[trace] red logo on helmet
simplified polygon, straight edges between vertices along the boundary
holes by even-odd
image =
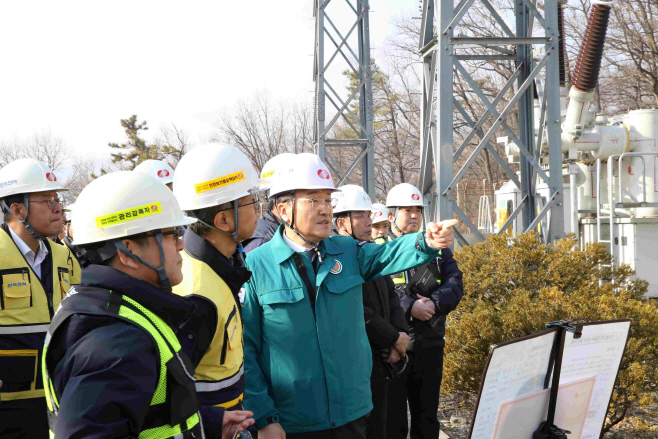
[[[330,175],[328,171],[321,169],[320,168],[317,172],[317,174],[320,178],[325,179],[330,179]]]
[[[151,208],[152,211],[158,211],[158,206],[156,205],[152,205]]]
[[[420,196],[417,194],[412,194],[411,198],[414,200],[418,201],[419,199],[420,201]]]
[[[52,173],[48,173],[47,172],[46,177],[49,181],[53,182],[57,180],[56,176]]]
[[[157,172],[158,177],[162,178],[167,177],[171,174],[165,169],[163,169]]]

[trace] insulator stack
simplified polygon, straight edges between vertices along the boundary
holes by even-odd
[[[564,5],[566,4],[560,1],[557,3],[558,11],[558,28],[559,36],[558,40],[559,50],[559,79],[561,88],[566,86],[566,68],[564,28]]]
[[[573,86],[580,91],[585,92],[589,92],[595,89],[597,85],[602,57],[605,39],[610,12],[610,5],[596,3],[592,7],[585,34],[576,63],[573,75],[572,82]]]

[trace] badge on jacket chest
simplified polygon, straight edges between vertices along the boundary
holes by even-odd
[[[336,275],[342,272],[343,267],[341,262],[337,260],[336,261],[334,258],[332,267],[329,272],[332,274]]]

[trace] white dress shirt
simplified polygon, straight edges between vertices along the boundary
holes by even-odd
[[[25,258],[39,279],[41,279],[41,265],[48,254],[48,249],[42,240],[39,240],[39,247],[36,254],[32,250],[10,227],[8,227],[13,240],[18,248]]]
[[[305,252],[309,250],[309,248],[304,247],[304,246],[293,241],[289,238],[287,236],[284,228],[282,237],[284,241],[293,251],[298,252]]]

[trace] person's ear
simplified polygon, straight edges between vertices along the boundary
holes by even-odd
[[[13,203],[13,204],[9,206],[11,211],[11,212],[16,219],[20,220],[24,220],[25,217],[27,213],[25,207],[25,205],[21,203]]]
[[[290,214],[292,209],[292,204],[290,203],[279,203],[277,206],[278,209],[282,220],[290,224],[292,219]]]
[[[233,219],[232,215],[228,215],[228,211],[224,210],[217,213],[214,218],[213,223],[214,227],[222,231],[229,233],[232,231],[233,225]]]
[[[389,213],[388,215],[388,219],[389,223],[393,223],[394,219],[394,216],[393,215]]]
[[[134,259],[125,253],[118,249],[117,254],[122,265],[126,266],[132,269],[139,269],[139,263]],[[134,254],[137,256],[142,257],[142,252],[140,246],[135,241],[124,239],[122,241],[130,253]]]
[[[336,218],[336,228],[339,232],[344,230],[345,228],[344,218],[340,217],[342,218]]]

